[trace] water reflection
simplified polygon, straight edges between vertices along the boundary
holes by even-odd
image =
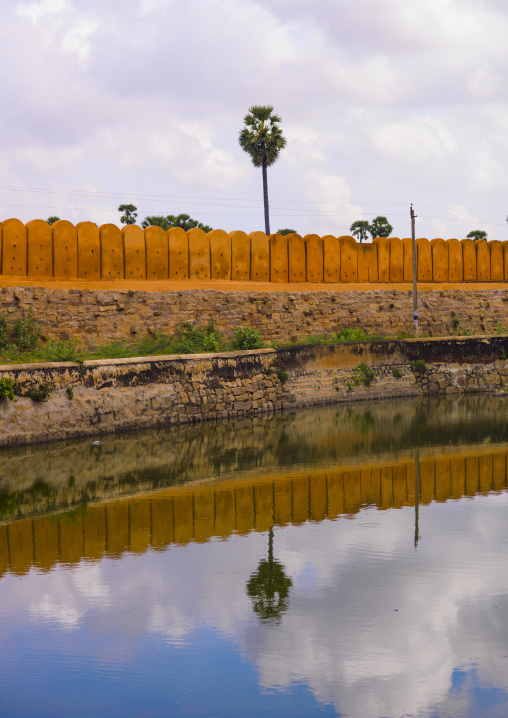
[[[269,528],[269,535],[268,558],[260,561],[257,571],[251,575],[247,584],[247,593],[253,602],[253,609],[262,621],[272,621],[279,622],[283,612],[288,609],[288,602],[289,590],[292,585],[292,580],[287,576],[281,563],[274,559],[273,552],[273,528]]]
[[[83,443],[7,453],[2,467],[7,518],[0,527],[0,704],[7,715],[25,716],[258,715],[337,715],[369,718],[502,716],[508,714],[506,666],[508,651],[508,491],[508,445],[502,429],[508,403],[476,397],[473,401],[390,403],[319,411],[232,426],[197,428],[103,441],[99,453]],[[424,415],[426,444],[413,443],[422,433],[414,423]],[[195,471],[177,475],[186,455]],[[252,440],[252,447],[244,453],[240,442]]]

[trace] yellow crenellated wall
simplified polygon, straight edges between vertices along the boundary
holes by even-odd
[[[8,219],[0,224],[0,275],[9,278],[84,280],[162,280],[241,281],[287,283],[400,283],[412,281],[412,251],[410,238],[378,238],[368,244],[359,244],[350,236],[287,235],[266,235],[261,232],[246,233],[238,231],[213,230],[207,234],[201,229],[183,230],[177,227],[166,231],[152,225],[144,230],[134,224],[121,229],[111,223],[97,227],[93,222],[81,222],[74,226],[64,219],[49,226],[44,220],[33,220],[24,225],[19,219]],[[503,282],[508,280],[508,242],[418,238],[417,243],[417,281],[443,284],[467,282]]]

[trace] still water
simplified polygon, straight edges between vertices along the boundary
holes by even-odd
[[[37,718],[209,716],[344,716],[368,718],[508,716],[508,401],[487,396],[448,400],[399,400],[311,410],[233,423],[172,429],[76,442],[0,452],[0,716]]]

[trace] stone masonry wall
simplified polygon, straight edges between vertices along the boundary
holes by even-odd
[[[56,289],[32,287],[0,288],[0,317],[3,311],[12,322],[18,310],[26,312],[32,305],[35,318],[43,323],[45,338],[64,339],[72,337],[89,347],[112,341],[135,339],[152,332],[174,333],[184,321],[203,325],[211,317],[226,336],[231,336],[239,325],[258,329],[265,341],[296,341],[312,335],[331,334],[344,327],[354,327],[390,336],[412,332],[412,292],[391,289],[371,291],[222,291],[211,289],[198,289],[164,292],[117,290]],[[441,336],[495,332],[508,324],[508,289],[474,289],[468,290],[436,289],[419,292],[420,332],[435,336]]]
[[[81,366],[74,363],[0,366],[0,379],[13,379],[17,401],[0,400],[0,446],[10,446],[208,420],[236,418],[312,404],[334,403],[402,396],[442,395],[501,390],[508,381],[508,337],[473,337],[464,339],[428,339],[384,342],[380,341],[341,345],[302,345],[235,353],[142,358],[86,362]],[[40,404],[28,397],[29,391],[45,383],[49,390],[49,401]],[[363,382],[367,370],[372,371],[371,382]],[[71,386],[73,397],[67,395]]]

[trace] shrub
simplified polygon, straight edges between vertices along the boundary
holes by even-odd
[[[351,391],[354,387],[362,385],[368,387],[370,386],[376,375],[374,370],[369,367],[364,363],[361,363],[353,372],[351,379],[343,381],[348,390]]]
[[[335,343],[348,342],[364,341],[367,337],[362,329],[348,328],[342,328],[338,333],[334,335],[333,340]]]
[[[71,400],[74,398],[73,387],[69,386],[66,388],[66,392],[69,400]]]
[[[187,322],[182,325],[182,332],[179,338],[175,342],[174,348],[176,353],[187,354],[207,352],[217,352],[224,347],[224,343],[221,334],[216,328],[212,318],[203,329],[198,328]]]
[[[57,340],[59,341],[48,340],[45,348],[41,352],[41,358],[47,361],[54,362],[62,362],[66,361],[83,362],[83,357],[81,351],[77,346],[73,338],[66,340]]]
[[[14,394],[14,381],[9,378],[0,379],[0,399],[8,399],[12,401],[16,401],[16,398]]]
[[[258,330],[243,326],[237,328],[231,342],[231,348],[239,350],[245,350],[263,348],[264,343]]]
[[[5,314],[0,315],[0,350],[1,350],[7,347],[9,343],[9,335],[7,321]]]
[[[33,308],[31,305],[28,309],[27,316],[23,315],[16,320],[14,324],[14,330],[16,337],[16,345],[20,351],[29,351],[33,350],[37,347],[42,331],[42,325],[33,318]]]
[[[49,390],[47,384],[40,384],[38,389],[32,389],[28,394],[31,399],[36,402],[46,402],[49,397]]]
[[[285,370],[281,369],[277,369],[275,373],[282,384],[286,383],[288,379],[288,374]]]
[[[399,379],[402,378],[403,374],[402,373],[399,369],[395,368],[392,371],[392,375],[395,379]]]
[[[424,373],[428,371],[428,367],[423,359],[418,359],[410,362],[410,365],[413,370],[422,373]]]

